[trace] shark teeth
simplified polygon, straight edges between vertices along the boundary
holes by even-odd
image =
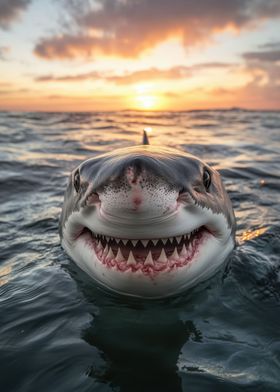
[[[179,236],[175,237],[178,244],[181,242],[182,238],[182,236]]]
[[[145,247],[146,247],[149,241],[150,240],[143,240],[142,238],[141,242],[144,246]]]
[[[106,243],[106,246],[103,251],[103,255],[107,255],[108,251],[108,246]]]
[[[114,259],[114,257],[115,257],[113,252],[111,248],[109,248],[109,250],[106,256],[106,257],[110,259]]]
[[[173,252],[171,256],[171,259],[174,260],[178,260],[179,258],[178,252],[176,247],[175,247]]]
[[[162,263],[166,263],[168,259],[167,258],[164,248],[162,248],[160,255],[157,261]]]
[[[102,244],[100,240],[99,240],[97,244],[96,250],[97,249],[99,251],[103,249],[102,246]]]
[[[184,256],[183,257],[187,255],[187,250],[185,244],[184,244],[181,251],[180,256]]]
[[[149,252],[144,263],[144,265],[149,265],[153,266],[154,264],[154,262],[151,251],[149,251]]]
[[[132,251],[130,251],[129,256],[127,260],[127,265],[136,265],[136,261],[133,255]]]
[[[92,233],[93,245],[96,255],[102,263],[108,266],[108,268],[118,268],[123,272],[127,270],[134,272],[141,270],[146,271],[162,271],[180,265],[186,265],[193,257],[196,251],[199,241],[206,230],[203,226],[199,229],[182,235],[167,238],[147,239],[123,239],[102,235]]]
[[[120,248],[118,248],[118,251],[116,256],[115,259],[117,262],[124,261],[125,259],[123,256]]]

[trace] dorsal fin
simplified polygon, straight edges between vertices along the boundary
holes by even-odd
[[[142,143],[143,145],[147,145],[151,144],[149,142],[148,136],[146,130],[143,130],[143,139]]]

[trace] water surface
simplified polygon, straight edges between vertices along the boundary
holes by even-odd
[[[280,112],[226,111],[161,112],[63,113],[0,113],[0,199],[1,219],[0,306],[1,315],[0,328],[0,379],[1,391],[39,392],[73,391],[168,392],[237,391],[272,392],[280,391],[280,199]],[[153,301],[131,299],[112,294],[98,287],[72,263],[60,247],[58,232],[58,221],[68,174],[75,166],[88,157],[120,147],[129,146],[140,141],[141,129],[146,126],[152,127],[151,144],[177,147],[197,155],[220,171],[233,203],[237,219],[237,233],[239,245],[232,254],[228,268],[213,278],[190,291],[169,299]]]

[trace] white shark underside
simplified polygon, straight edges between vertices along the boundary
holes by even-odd
[[[172,295],[191,287],[213,275],[222,265],[234,246],[235,220],[230,201],[221,181],[219,174],[197,158],[189,154],[175,150],[148,146],[138,146],[120,150],[93,158],[83,163],[72,173],[70,177],[60,221],[60,233],[63,247],[73,260],[97,282],[119,293],[150,298],[157,298]]]

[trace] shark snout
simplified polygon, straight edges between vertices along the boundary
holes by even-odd
[[[178,206],[178,190],[173,187],[162,179],[145,170],[137,174],[133,168],[128,167],[123,176],[116,182],[112,184],[108,184],[99,195],[101,209],[105,214],[122,217],[134,217],[134,219],[148,219],[160,217],[168,215],[173,215]]]
[[[109,215],[122,216],[133,216],[137,219],[142,219],[146,217],[148,219],[162,216],[172,214],[176,211],[178,204],[177,200],[178,196],[177,192],[168,193],[163,188],[161,193],[157,190],[150,192],[144,189],[134,189],[130,191],[123,190],[116,193],[107,193],[99,195],[100,203],[100,209]]]

